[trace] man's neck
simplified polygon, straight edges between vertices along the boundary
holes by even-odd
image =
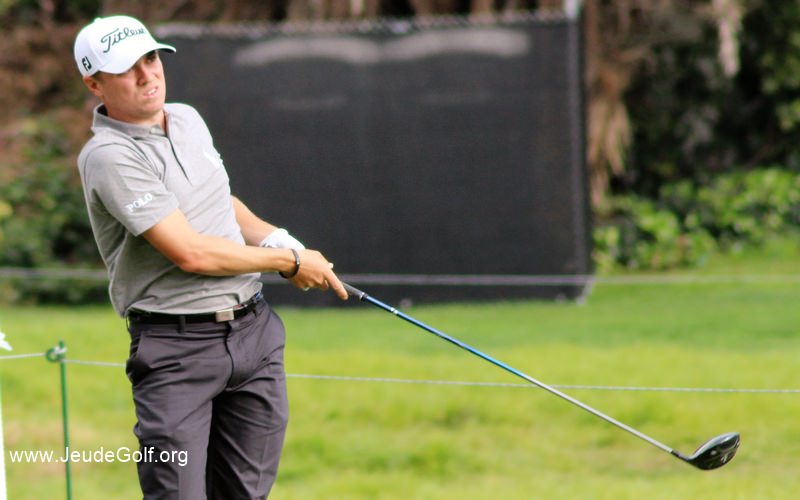
[[[104,104],[100,109],[100,113],[104,114],[110,118],[122,122],[142,126],[148,126],[159,125],[166,133],[167,127],[166,111],[162,108],[162,110],[151,118],[142,120],[136,120],[126,119],[125,117],[117,115],[109,110]]]

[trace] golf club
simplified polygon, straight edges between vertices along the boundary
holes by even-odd
[[[704,443],[691,455],[687,456],[625,424],[581,402],[562,392],[539,381],[512,367],[450,336],[409,316],[402,312],[372,297],[366,293],[344,282],[343,284],[349,295],[356,296],[361,302],[367,302],[396,316],[480,357],[509,372],[571,403],[616,426],[695,467],[704,470],[716,469],[728,463],[734,456],[740,444],[740,437],[738,433],[732,432],[717,436]]]

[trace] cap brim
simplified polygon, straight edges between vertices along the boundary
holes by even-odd
[[[124,73],[130,69],[143,55],[156,50],[162,50],[174,53],[177,50],[172,46],[158,42],[140,47],[135,51],[116,58],[113,62],[110,62],[103,67],[98,69],[98,71],[113,74],[119,74]]]

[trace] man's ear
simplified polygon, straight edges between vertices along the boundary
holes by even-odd
[[[100,88],[100,82],[93,76],[84,76],[83,81],[91,93],[100,98],[102,97],[102,92]]]

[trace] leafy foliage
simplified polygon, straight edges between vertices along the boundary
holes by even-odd
[[[764,1],[750,18],[747,25],[748,32],[753,34],[746,48],[748,57],[752,55],[761,76],[760,88],[765,96],[774,102],[776,117],[781,131],[790,132],[800,129],[800,31],[797,27],[800,22],[800,4],[796,2],[768,2]]]
[[[19,160],[2,164],[4,178],[0,186],[0,266],[32,269],[101,266],[84,205],[82,189],[78,180],[69,136],[51,115],[26,120],[16,136]],[[32,280],[20,280],[14,285],[19,299],[53,300],[75,302],[98,295],[98,287],[105,288],[105,284],[93,284],[78,285],[74,283]]]
[[[634,269],[661,269],[702,264],[714,251],[756,246],[773,236],[800,231],[800,177],[788,170],[777,168],[768,168],[747,172],[735,172],[717,176],[706,185],[697,185],[687,180],[665,185],[656,201],[633,195],[612,198],[607,206],[600,214],[601,222],[594,232],[595,260],[599,268],[606,271],[619,266]]]
[[[610,199],[609,220],[594,229],[594,259],[599,271],[609,271],[620,266],[632,269],[664,269],[701,264],[716,247],[715,241],[703,227],[688,228],[694,224],[650,200],[632,195]]]
[[[662,184],[685,179],[703,184],[719,173],[766,165],[781,165],[795,171],[800,170],[800,156],[795,145],[800,141],[800,4],[796,2],[739,1],[744,10],[737,38],[739,64],[735,75],[720,57],[720,27],[697,14],[685,26],[682,36],[667,36],[652,41],[646,57],[625,98],[631,117],[634,134],[626,171],[611,182],[616,193],[637,193],[642,196],[656,197]]]
[[[731,167],[733,162],[748,154],[739,151],[742,128],[742,98],[738,94],[735,82],[724,74],[718,55],[718,38],[714,24],[696,17],[677,35],[663,38],[653,43],[646,62],[637,76],[626,99],[634,125],[634,145],[631,151],[631,168],[626,175],[617,178],[617,188],[654,197],[662,183],[684,179],[701,180]]]

